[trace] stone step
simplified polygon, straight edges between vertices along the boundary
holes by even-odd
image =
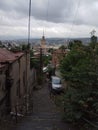
[[[42,120],[60,120],[61,119],[61,115],[56,113],[39,113],[35,114],[30,115],[32,116],[26,116],[26,117],[31,119],[29,120],[37,120],[35,121],[39,120],[37,121]]]

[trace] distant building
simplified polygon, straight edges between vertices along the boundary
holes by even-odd
[[[46,40],[44,35],[43,34],[41,41],[41,47],[44,55],[45,53],[46,55],[46,48],[47,48],[46,44]]]
[[[45,36],[42,36],[41,43],[41,48],[45,48],[46,46],[46,41]]]
[[[63,57],[67,54],[67,50],[63,50],[63,52],[61,49],[57,49],[53,51],[52,56],[52,63],[56,68],[57,64],[58,66],[60,62]]]
[[[43,35],[39,43],[40,44],[38,44],[34,46],[33,47],[35,56],[37,52],[37,55],[39,53],[40,55],[40,49],[42,49],[43,54],[46,54],[47,48],[45,36]]]

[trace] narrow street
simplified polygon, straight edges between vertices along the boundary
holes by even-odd
[[[15,127],[11,129],[18,130],[77,130],[73,128],[68,124],[63,122],[61,118],[61,114],[60,112],[55,105],[52,99],[51,98],[50,99],[48,86],[49,85],[45,84],[42,89],[36,90],[34,91],[33,100],[34,98],[33,104],[34,108],[33,106],[33,112],[30,116],[24,117],[25,118],[21,121],[17,123],[16,127]]]

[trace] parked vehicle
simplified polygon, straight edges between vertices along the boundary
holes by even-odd
[[[52,76],[51,79],[51,91],[54,92],[58,93],[63,92],[64,88],[62,84],[61,78],[60,78],[56,76]]]

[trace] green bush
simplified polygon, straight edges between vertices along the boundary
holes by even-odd
[[[81,44],[77,45],[75,43],[75,46],[71,48],[71,50],[67,55],[62,61],[60,65],[60,70],[63,78],[69,83],[66,92],[64,96],[64,111],[65,109],[64,117],[66,120],[74,122],[78,121],[84,118],[91,120],[96,119],[96,122],[98,122],[98,120],[95,116],[94,114],[98,114],[98,54],[95,46],[95,49],[91,48],[91,46],[85,46]],[[93,114],[91,114],[92,112]]]
[[[40,76],[37,77],[37,81],[38,85],[42,85],[43,83],[43,76],[38,75]]]

